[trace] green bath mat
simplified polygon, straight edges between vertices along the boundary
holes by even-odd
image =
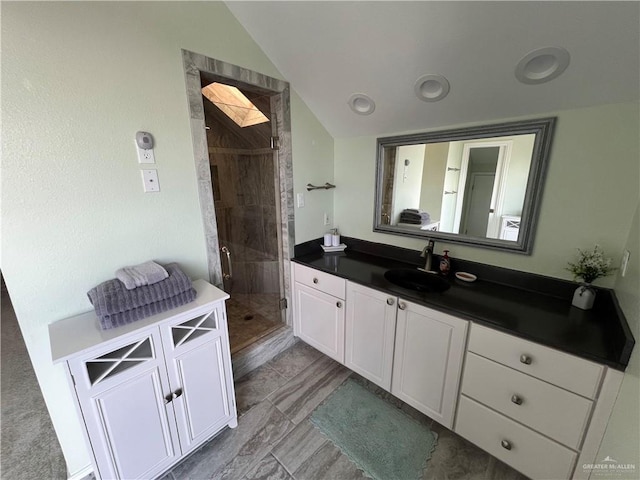
[[[367,475],[375,480],[416,480],[422,478],[426,463],[435,447],[437,439],[437,435],[392,405],[352,380],[348,381],[338,389],[321,405],[312,413],[311,422],[325,435]]]

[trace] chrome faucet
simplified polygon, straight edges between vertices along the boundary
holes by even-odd
[[[422,251],[421,256],[426,259],[425,264],[424,271],[431,271],[434,247],[435,243],[433,239],[429,239],[427,244]]]

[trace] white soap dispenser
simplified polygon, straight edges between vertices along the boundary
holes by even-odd
[[[337,228],[333,228],[335,229],[332,229],[332,246],[334,247],[338,247],[340,244],[340,236]]]

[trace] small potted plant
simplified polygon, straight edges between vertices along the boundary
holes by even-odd
[[[571,272],[574,276],[574,280],[581,279],[581,286],[575,291],[572,302],[572,305],[584,310],[592,309],[595,298],[595,291],[591,284],[595,280],[600,277],[606,276],[613,272],[616,268],[611,267],[611,258],[605,258],[603,251],[597,243],[592,251],[578,249],[578,257],[576,262],[568,262],[567,270]]]

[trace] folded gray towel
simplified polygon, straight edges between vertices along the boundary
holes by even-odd
[[[197,293],[194,288],[191,288],[174,296],[129,310],[112,314],[98,315],[101,329],[105,330],[128,324],[159,313],[170,310],[191,302],[196,299]]]
[[[160,265],[152,260],[138,265],[123,267],[115,272],[116,278],[123,282],[128,290],[131,290],[137,287],[154,284],[167,278],[169,273]]]
[[[165,280],[149,285],[138,287],[132,290],[127,290],[123,282],[117,279],[108,280],[91,289],[87,294],[98,316],[110,315],[131,310],[173,297],[192,288],[192,283],[190,279],[179,267],[175,262],[164,266],[169,275]]]

